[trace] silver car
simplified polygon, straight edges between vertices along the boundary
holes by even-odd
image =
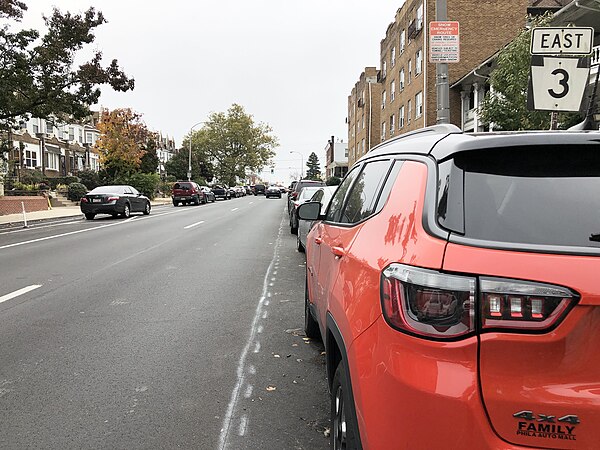
[[[321,203],[321,215],[324,214],[334,193],[338,186],[323,186],[316,191],[308,201],[313,202],[317,201]],[[315,222],[301,219],[298,221],[297,240],[297,247],[298,251],[303,252],[305,251],[306,241],[306,237]]]

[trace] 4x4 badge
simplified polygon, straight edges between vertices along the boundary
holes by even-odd
[[[525,410],[513,414],[513,417],[520,419],[516,435],[561,440],[576,440],[575,429],[580,420],[577,415],[567,415],[557,418],[553,415],[539,414],[534,414],[533,411]]]

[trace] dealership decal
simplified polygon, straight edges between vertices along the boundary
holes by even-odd
[[[578,416],[574,415],[567,415],[557,418],[553,415],[535,414],[531,411],[525,410],[512,415],[519,420],[516,434],[520,436],[525,436],[559,440],[567,440],[576,441],[576,427],[580,422]]]

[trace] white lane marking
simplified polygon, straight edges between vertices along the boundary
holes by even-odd
[[[263,307],[263,303],[268,290],[268,280],[281,243],[281,238],[284,222],[283,217],[279,229],[277,243],[274,247],[273,257],[267,269],[264,277],[262,294],[256,308],[254,317],[252,322],[248,339],[241,353],[236,371],[237,377],[237,381],[232,391],[231,396],[220,433],[219,444],[219,449],[222,450],[228,447],[228,438],[234,415],[240,395],[240,391],[244,383],[245,374],[246,360],[252,344],[255,340]],[[248,373],[252,374],[256,374],[256,368],[251,365],[248,368]]]
[[[263,315],[262,316],[263,319],[266,319],[268,316],[268,311],[264,311]]]
[[[267,306],[269,306],[269,302],[270,303],[268,299],[267,301],[265,301],[264,305]]]
[[[183,228],[185,229],[189,229],[199,225],[205,223],[205,221],[201,221],[194,223]]]
[[[247,428],[248,424],[248,418],[245,414],[241,419],[239,429],[239,436],[244,436],[246,433]]]
[[[244,397],[247,399],[251,397],[253,392],[253,387],[252,385],[248,385],[245,392]]]
[[[31,285],[26,287],[25,287],[0,297],[0,303],[4,302],[29,292],[39,288],[43,286],[41,285]]]
[[[260,351],[261,345],[259,341],[257,341],[254,349],[254,353],[259,353]]]
[[[262,333],[264,329],[264,328],[262,325],[258,327],[257,332],[258,333]]]
[[[270,291],[267,295],[268,298],[271,298],[272,297],[272,293]]]
[[[254,203],[252,200],[251,202],[249,202],[250,205]]]
[[[50,228],[54,227],[80,223],[84,221],[81,219],[75,219],[77,220],[65,221],[58,223],[48,224],[50,225],[31,226],[28,228],[23,228],[15,230],[3,232],[0,232],[0,235],[19,233],[30,231],[33,229],[38,230],[46,228]]]
[[[239,210],[239,208],[233,208],[231,211],[233,212]]]

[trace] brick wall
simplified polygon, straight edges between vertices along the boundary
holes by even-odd
[[[18,213],[22,213],[22,202],[24,203],[26,212],[41,211],[48,210],[48,202],[47,198],[39,196],[5,196],[0,198],[0,215],[5,215]]]

